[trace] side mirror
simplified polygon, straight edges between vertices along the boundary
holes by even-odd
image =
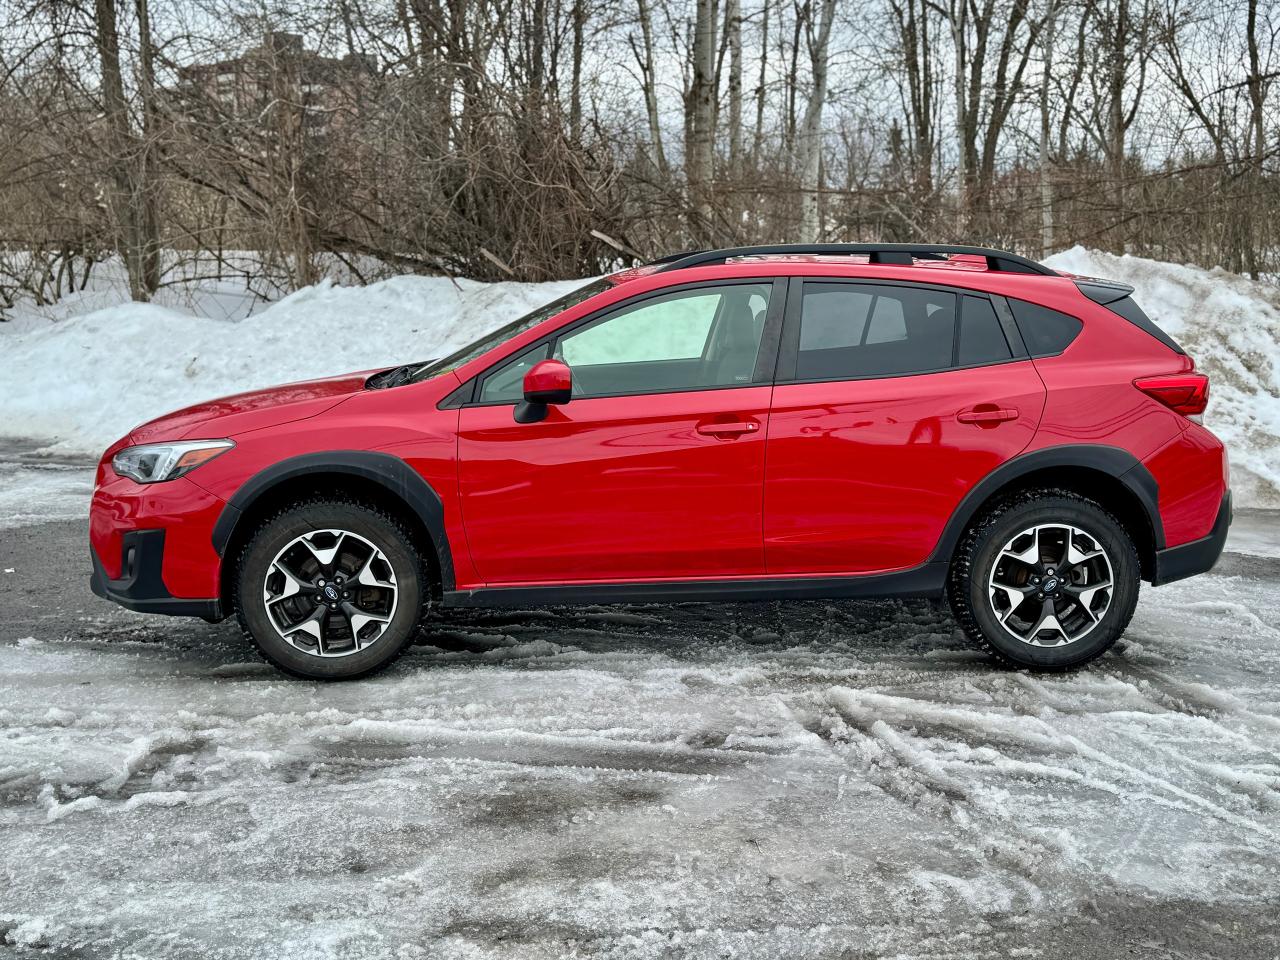
[[[515,422],[526,423],[539,422],[546,417],[549,404],[565,404],[570,402],[572,390],[572,375],[570,367],[561,360],[547,359],[534,364],[525,374],[523,381],[524,402],[516,406],[514,412]]]

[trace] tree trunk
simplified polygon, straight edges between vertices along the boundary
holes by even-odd
[[[1106,157],[1111,190],[1113,228],[1109,231],[1112,253],[1123,254],[1125,246],[1120,222],[1123,218],[1126,200],[1125,183],[1125,154],[1126,132],[1124,120],[1123,98],[1125,89],[1129,22],[1128,0],[1119,0],[1111,29],[1111,43],[1108,51],[1107,82]]]
[[[573,0],[572,13],[572,62],[570,112],[570,129],[572,138],[576,144],[581,141],[582,108],[581,83],[584,49],[584,35],[587,16],[585,0]]]
[[[758,169],[760,152],[763,144],[767,81],[770,0],[765,0],[762,13],[762,23],[760,65],[757,87],[755,91],[756,111],[752,149],[752,167]]]
[[[1047,256],[1053,251],[1054,237],[1053,198],[1049,143],[1051,135],[1050,90],[1057,15],[1056,0],[1049,0],[1045,24],[1042,71],[1039,95],[1040,120],[1039,155],[1039,182],[1041,209],[1041,246],[1042,256]]]
[[[728,35],[729,55],[728,97],[729,101],[729,166],[731,173],[736,174],[741,160],[742,140],[742,91],[743,69],[742,63],[741,0],[726,0],[725,27]]]
[[[689,116],[689,141],[686,148],[687,177],[695,220],[692,226],[694,235],[709,239],[712,210],[710,193],[713,174],[714,148],[714,92],[715,21],[713,13],[713,0],[698,0],[695,27],[693,51],[693,75],[690,93]]]
[[[1246,29],[1249,63],[1248,91],[1250,103],[1251,131],[1251,155],[1249,182],[1243,220],[1241,225],[1244,238],[1244,250],[1247,270],[1253,279],[1258,279],[1259,271],[1257,252],[1257,239],[1254,235],[1253,205],[1261,202],[1264,187],[1263,162],[1266,151],[1264,120],[1264,91],[1261,73],[1257,25],[1257,0],[1248,0],[1247,23]]]
[[[669,170],[663,144],[657,100],[652,19],[648,0],[637,0],[638,14],[642,35],[643,50],[638,56],[641,61],[640,67],[644,83],[644,94],[651,145],[658,170],[665,176]]]
[[[966,26],[968,4],[966,0],[951,0],[949,17],[954,51],[954,83],[956,122],[958,144],[957,159],[957,188],[959,200],[957,213],[956,232],[962,236],[967,229],[969,194],[968,185],[970,177],[966,145],[968,124],[966,77],[968,68]]]
[[[821,239],[820,206],[822,140],[821,121],[826,97],[829,60],[829,42],[836,5],[835,0],[823,0],[817,32],[808,38],[813,84],[813,90],[805,112],[799,143],[798,156],[802,194],[799,238],[800,242],[816,242]]]
[[[121,70],[115,0],[94,0],[95,40],[101,73],[103,110],[108,139],[107,163],[111,184],[109,205],[116,237],[115,245],[124,260],[132,299],[142,301],[149,299],[143,255],[144,243],[137,202],[140,195],[135,174],[135,146],[131,132]]]
[[[138,162],[136,207],[138,213],[141,248],[139,255],[142,283],[149,299],[158,289],[160,283],[161,257],[159,197],[159,183],[157,175],[160,131],[156,107],[154,57],[149,15],[148,0],[134,0],[139,32],[139,92],[142,106],[143,136]]]

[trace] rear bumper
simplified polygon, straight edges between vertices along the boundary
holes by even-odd
[[[1151,581],[1153,585],[1161,585],[1209,571],[1216,563],[1223,551],[1232,518],[1232,502],[1231,493],[1228,489],[1223,497],[1211,532],[1203,538],[1174,547],[1156,551],[1154,576]]]
[[[191,599],[172,596],[164,584],[162,572],[166,531],[162,529],[128,531],[122,535],[121,542],[120,577],[109,579],[96,547],[90,550],[93,568],[89,586],[94,594],[137,612],[200,617],[211,620],[223,619],[222,605],[218,599]]]

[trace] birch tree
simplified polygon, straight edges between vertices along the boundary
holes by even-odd
[[[822,115],[827,96],[830,39],[836,6],[835,0],[822,0],[817,23],[813,22],[813,0],[806,0],[803,14],[805,21],[805,40],[811,67],[812,87],[798,138],[797,163],[802,192],[799,239],[804,242],[817,242],[821,237],[820,212],[820,180],[822,153]]]

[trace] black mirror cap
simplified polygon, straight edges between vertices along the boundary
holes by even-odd
[[[562,390],[552,390],[528,391],[524,394],[526,402],[532,404],[550,404],[561,405],[570,402],[571,396],[571,388]]]

